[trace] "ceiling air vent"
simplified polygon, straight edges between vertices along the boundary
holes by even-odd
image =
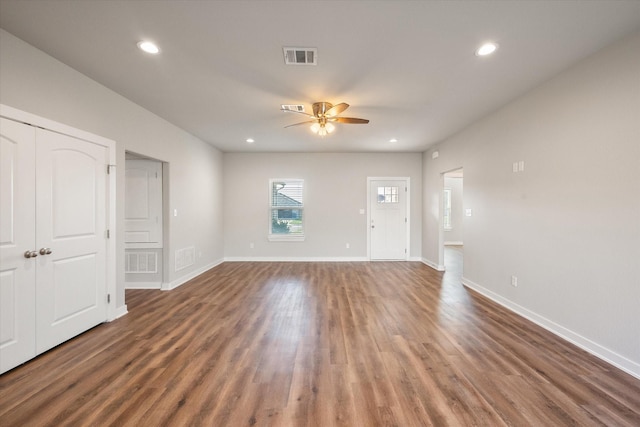
[[[302,105],[281,105],[281,109],[285,111],[304,112],[304,106]]]
[[[317,65],[317,48],[289,47],[283,47],[284,56],[285,64],[290,65]]]

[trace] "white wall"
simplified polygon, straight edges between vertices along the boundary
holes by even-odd
[[[411,195],[411,219],[410,256],[419,258],[421,251],[421,210],[422,155],[418,153],[385,154],[375,153],[288,153],[268,154],[246,153],[224,153],[225,208],[224,212],[225,234],[225,258],[230,259],[335,259],[364,259],[367,255],[367,231],[366,214],[359,214],[360,209],[367,211],[367,177],[410,177]],[[269,221],[269,182],[270,178],[301,178],[305,180],[305,196],[306,240],[302,242],[269,242],[267,238]],[[249,244],[254,242],[254,248],[250,249]],[[350,243],[350,248],[346,249],[346,243]]]
[[[0,29],[0,103],[117,141],[117,155],[117,244],[118,252],[116,305],[124,308],[124,226],[124,159],[126,150],[152,157],[169,163],[169,183],[170,207],[178,209],[178,217],[170,217],[168,250],[170,254],[183,247],[195,246],[202,255],[193,266],[175,273],[173,266],[173,257],[170,257],[170,274],[165,280],[175,285],[201,270],[223,259],[222,213],[220,208],[222,200],[222,154],[214,148],[22,41],[5,31]]]
[[[450,177],[444,176],[444,188],[447,188],[451,190],[451,230],[444,230],[444,244],[463,244],[463,222],[464,218],[463,211],[463,178],[459,177]]]
[[[636,34],[590,57],[517,100],[445,141],[436,148],[440,156],[434,160],[429,151],[423,155],[424,192],[423,255],[427,261],[438,265],[438,209],[441,173],[463,166],[465,208],[473,208],[473,217],[465,217],[464,230],[465,255],[464,275],[466,283],[630,372],[640,378],[640,34]],[[512,162],[525,160],[524,172],[512,173]],[[511,275],[518,276],[519,287],[511,287]]]

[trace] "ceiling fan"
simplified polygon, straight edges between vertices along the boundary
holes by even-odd
[[[294,112],[311,118],[311,120],[306,121],[286,126],[284,128],[312,123],[311,130],[321,136],[324,136],[335,131],[334,123],[359,124],[367,124],[370,120],[358,118],[342,117],[337,116],[348,108],[350,104],[342,103],[335,105],[328,102],[317,102],[312,104],[313,114],[309,114],[300,111],[285,109],[283,107],[282,111]]]

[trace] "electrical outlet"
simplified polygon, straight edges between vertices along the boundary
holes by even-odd
[[[252,249],[254,248],[254,244],[252,241],[249,245],[249,248]]]
[[[346,249],[349,249],[350,248],[350,244],[348,243],[346,243]]]
[[[517,276],[513,276],[512,274],[511,279],[511,285],[515,287],[519,286],[518,285],[518,280]]]

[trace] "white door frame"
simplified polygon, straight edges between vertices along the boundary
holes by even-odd
[[[370,210],[371,202],[371,181],[405,181],[407,190],[406,195],[406,216],[407,220],[406,235],[407,254],[405,260],[410,260],[411,258],[410,232],[411,228],[410,202],[411,198],[410,177],[367,177],[366,194],[367,192],[367,218],[366,223],[367,231],[366,235],[367,239],[367,259],[371,262],[371,208]]]
[[[0,103],[0,116],[9,119],[40,127],[51,131],[70,136],[103,146],[107,149],[108,165],[105,165],[109,172],[106,191],[108,195],[106,203],[106,222],[110,237],[107,241],[106,266],[106,292],[110,297],[110,301],[107,305],[107,322],[126,314],[126,305],[116,308],[116,297],[117,293],[116,280],[116,175],[115,171],[116,163],[116,145],[115,141],[62,124]]]

